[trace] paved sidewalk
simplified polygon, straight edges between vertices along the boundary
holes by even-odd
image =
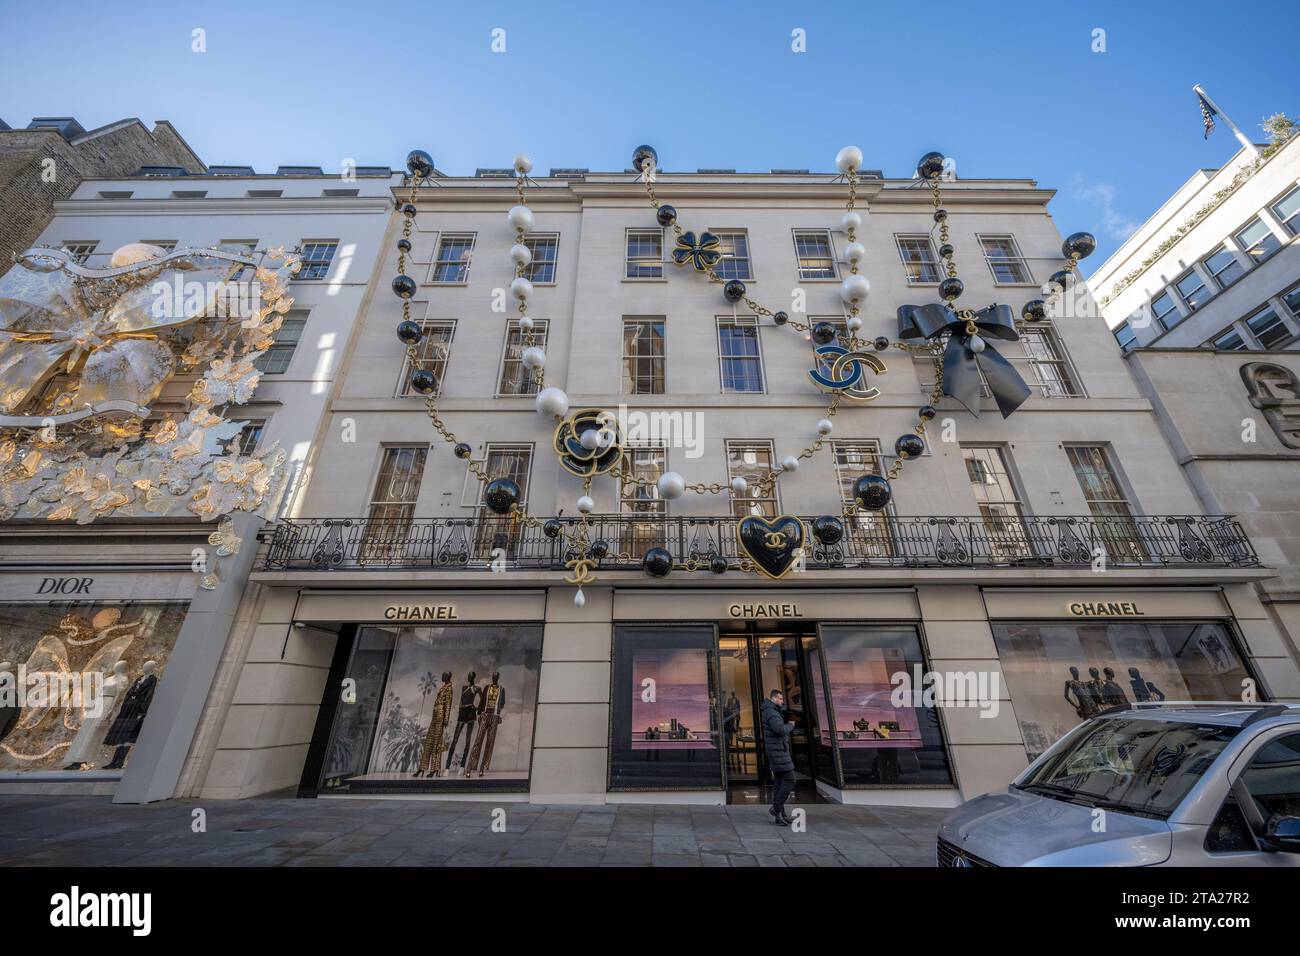
[[[407,866],[933,866],[935,833],[945,810],[806,805],[807,831],[800,834],[771,824],[765,807],[602,806],[587,807],[402,800],[260,798],[240,801],[173,801],[145,806],[114,806],[107,797],[0,796],[0,865],[161,866],[383,865]],[[493,810],[505,810],[505,832],[491,832]],[[191,830],[196,807],[206,813],[206,833]]]

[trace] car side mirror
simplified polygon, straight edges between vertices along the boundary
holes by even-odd
[[[1300,817],[1295,816],[1273,815],[1267,822],[1265,826],[1265,841],[1269,849],[1283,852],[1300,853]]]

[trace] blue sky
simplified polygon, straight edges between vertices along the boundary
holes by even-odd
[[[623,170],[638,142],[656,146],[664,169],[797,167],[831,171],[837,148],[852,142],[864,149],[867,166],[902,177],[929,148],[955,156],[959,176],[1031,177],[1059,192],[1051,208],[1062,233],[1089,228],[1100,241],[1089,272],[1198,167],[1220,165],[1238,146],[1222,123],[1206,142],[1191,85],[1199,81],[1249,135],[1270,112],[1300,113],[1293,42],[1300,12],[1295,0],[1255,0],[1243,8],[1219,3],[903,2],[822,3],[550,2],[268,3],[22,4],[1,0],[0,117],[17,127],[36,115],[75,115],[87,128],[129,116],[171,120],[206,162],[250,164],[265,173],[284,163],[338,168],[342,160],[399,166],[410,147],[425,147],[444,171],[462,175],[480,167],[507,166],[520,148],[529,152],[542,172],[554,165]],[[806,53],[791,52],[791,30],[806,30]],[[191,52],[193,29],[206,30],[206,53]],[[505,29],[505,53],[491,52],[493,29]],[[1095,28],[1105,29],[1106,52],[1092,52]]]

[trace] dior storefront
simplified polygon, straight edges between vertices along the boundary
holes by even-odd
[[[761,799],[770,775],[760,741],[758,706],[773,688],[783,690],[801,799],[862,803],[945,806],[1001,786],[1077,722],[1107,707],[1142,701],[1271,699],[1295,696],[1296,665],[1247,584],[1105,588],[984,587],[963,583],[871,588],[824,587],[648,588],[627,582],[587,588],[585,607],[574,607],[571,587],[540,585],[532,589],[304,589],[293,593],[285,644],[319,640],[321,673],[308,744],[302,750],[299,794],[325,796],[397,794],[558,802],[741,802]]]

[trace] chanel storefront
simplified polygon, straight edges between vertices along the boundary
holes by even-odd
[[[762,744],[759,706],[772,689],[783,691],[800,799],[888,805],[949,806],[1001,786],[1079,721],[1113,705],[1164,700],[1274,699],[1295,679],[1295,664],[1247,585],[1163,587],[989,587],[962,582],[893,587],[646,587],[632,577],[585,588],[586,604],[575,607],[572,587],[540,582],[533,588],[275,588],[278,623],[259,624],[263,649],[242,684],[271,688],[302,679],[302,690],[238,696],[221,743],[233,755],[261,746],[286,764],[300,795],[333,797],[394,795],[449,799],[529,800],[540,803],[743,802],[762,800],[771,776]],[[240,739],[240,727],[290,726],[288,719],[269,720],[258,708],[300,710],[301,741]],[[250,776],[243,796],[263,784]]]

